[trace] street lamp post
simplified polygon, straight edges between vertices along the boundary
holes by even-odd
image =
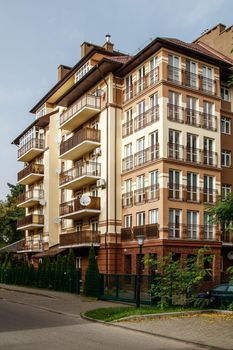
[[[136,307],[139,308],[140,306],[140,297],[141,283],[142,265],[141,261],[142,259],[142,248],[144,241],[145,238],[144,235],[139,235],[137,236],[136,237],[138,242],[139,248],[139,254],[138,269],[136,283]]]

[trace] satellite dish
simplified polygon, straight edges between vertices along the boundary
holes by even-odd
[[[82,195],[80,198],[80,204],[83,206],[88,206],[91,202],[91,198],[87,195]]]
[[[233,251],[229,251],[227,254],[227,258],[230,260],[233,260]]]

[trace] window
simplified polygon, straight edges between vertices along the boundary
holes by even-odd
[[[181,195],[180,180],[180,171],[174,170],[169,170],[169,198],[172,199],[181,199]]]
[[[126,101],[130,99],[130,97],[131,99],[133,95],[132,84],[132,75],[131,75],[127,77],[126,77],[125,81],[126,89],[125,94],[126,92],[125,97],[125,99]]]
[[[138,71],[138,92],[140,92],[144,90],[145,88],[145,66],[142,66]]]
[[[146,202],[145,201],[145,176],[143,175],[139,175],[138,177],[137,175],[137,180],[136,182],[137,188],[135,192],[135,203],[137,204]]]
[[[153,210],[149,210],[149,224],[157,224],[158,222],[158,209],[151,209]]]
[[[197,118],[198,114],[196,110],[197,110],[197,99],[189,96],[187,96],[187,110],[186,108],[187,113],[186,118],[187,116],[186,123],[188,124],[198,126],[198,122]]]
[[[192,201],[196,201],[198,200],[198,196],[197,179],[197,174],[195,173],[190,172],[188,173],[187,174],[187,200]]]
[[[178,159],[182,158],[180,144],[180,132],[175,130],[169,130],[169,158],[176,159],[180,160]]]
[[[197,161],[197,137],[196,135],[190,134],[188,132],[187,137],[187,161],[188,161],[196,163]]]
[[[137,151],[137,155],[135,159],[136,159],[135,165],[141,165],[145,163],[145,138],[143,137],[141,138],[136,141]]]
[[[124,157],[128,157],[128,156],[132,155],[132,143],[130,143],[124,146]]]
[[[186,85],[192,87],[196,88],[197,86],[197,66],[196,62],[194,62],[190,60],[187,59],[186,62]]]
[[[124,159],[125,157],[123,164],[123,169],[124,171],[132,169],[133,165],[132,152],[132,143],[130,143],[124,146]]]
[[[87,74],[87,73],[92,67],[89,62],[86,62],[75,74],[75,82],[79,81],[83,76]]]
[[[207,129],[213,129],[215,127],[214,122],[213,110],[214,104],[210,102],[204,101],[203,108],[203,127]]]
[[[198,233],[198,212],[196,211],[187,211],[187,229],[188,239],[197,239]]]
[[[135,131],[139,130],[145,127],[146,126],[146,122],[145,107],[145,100],[141,101],[137,104],[137,117],[135,119]]]
[[[168,80],[176,82],[179,82],[180,80],[179,62],[179,57],[174,55],[169,55],[168,58]]]
[[[204,239],[207,240],[213,240],[213,222],[212,218],[213,219],[210,213],[204,212]]]
[[[90,222],[92,232],[93,231],[98,231],[98,219],[91,219]]]
[[[226,101],[230,101],[230,93],[229,88],[225,86],[221,86],[221,98]]]
[[[180,223],[181,215],[181,210],[179,209],[169,209],[169,237],[172,238],[180,238],[180,228],[181,221]]]
[[[123,207],[127,207],[132,206],[132,179],[129,179],[124,181],[124,189],[125,193],[123,197]]]
[[[125,123],[132,121],[132,108],[131,108],[125,112]]]
[[[40,109],[36,111],[36,119],[37,119],[45,115],[46,113],[46,107],[44,104],[43,106],[39,108]]]
[[[159,58],[155,57],[150,60],[150,84],[152,84],[156,82],[157,80],[158,82],[158,68],[157,70],[158,63],[158,59]]]
[[[149,181],[150,185],[148,189],[147,196],[148,194],[148,201],[150,201],[155,200],[159,198],[158,178],[158,170],[156,170],[149,173]]]
[[[125,112],[125,115],[123,129],[123,137],[127,136],[131,134],[132,134],[133,130],[133,123],[132,112],[132,108],[131,108]]]
[[[230,118],[222,117],[221,120],[221,132],[227,134],[231,134],[231,120]]]
[[[222,150],[221,155],[221,165],[225,167],[230,167],[231,165],[231,151],[226,150]]]
[[[214,155],[213,151],[214,145],[214,140],[206,137],[204,137],[204,164],[209,165],[214,165]]]
[[[168,118],[171,120],[175,121],[182,122],[182,109],[180,105],[180,94],[172,91],[169,91],[168,100]]]
[[[149,97],[149,102],[148,119],[148,124],[150,124],[159,119],[159,114],[158,97],[158,93],[155,93]]]
[[[132,226],[132,216],[130,213],[129,215],[125,215],[124,218],[124,224],[125,228],[131,228]]]
[[[139,212],[137,213],[136,214],[136,222],[137,226],[140,226],[145,225],[145,212]]]
[[[227,197],[230,192],[231,194],[231,185],[225,184],[223,184],[221,188],[221,194],[222,200],[225,200]]]
[[[202,69],[202,87],[203,91],[204,91],[208,93],[212,93],[213,91],[213,87],[212,72],[212,68],[205,66],[203,66]]]
[[[214,177],[207,175],[205,175],[204,178],[204,202],[207,203],[213,203],[214,201],[214,192],[213,188],[214,184]]]
[[[158,138],[158,130],[156,130],[149,134],[149,141],[148,143],[150,147],[149,158],[150,161],[155,160],[159,158]]]

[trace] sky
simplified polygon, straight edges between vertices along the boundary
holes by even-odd
[[[233,0],[120,0],[116,1],[106,0],[0,0],[0,161],[1,166],[0,179],[0,200],[4,200],[9,191],[7,183],[16,184],[17,174],[23,167],[23,162],[17,162],[17,147],[11,143],[36,117],[28,112],[48,91],[57,81],[57,67],[61,64],[72,66],[77,63],[80,58],[80,45],[85,40],[102,46],[105,41],[105,35],[110,34],[115,49],[131,54],[135,54],[149,42],[151,38],[160,37],[175,37],[188,42],[194,41],[204,30],[209,29],[219,23],[224,23],[227,27],[233,25]]]

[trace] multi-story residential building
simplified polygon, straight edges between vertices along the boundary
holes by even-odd
[[[201,42],[188,44],[176,39],[157,38],[134,56],[129,56],[114,50],[109,35],[103,47],[87,43],[81,44],[81,60],[73,67],[59,66],[59,82],[43,97],[31,111],[36,114],[36,121],[13,142],[19,145],[19,159],[26,164],[26,168],[18,174],[18,182],[26,185],[25,192],[18,204],[27,207],[27,216],[17,225],[26,232],[26,251],[45,250],[57,244],[63,249],[74,247],[78,265],[84,274],[87,263],[88,249],[92,243],[96,248],[100,271],[107,273],[135,273],[138,257],[137,234],[145,235],[144,254],[164,255],[171,251],[176,259],[196,254],[199,247],[208,246],[213,256],[212,277],[215,282],[219,282],[221,272],[227,265],[227,254],[232,247],[233,241],[229,235],[222,237],[219,228],[212,222],[208,209],[218,198],[230,192],[233,181],[231,162],[233,144],[231,134],[232,103],[231,92],[226,83],[230,74],[233,60]]]

